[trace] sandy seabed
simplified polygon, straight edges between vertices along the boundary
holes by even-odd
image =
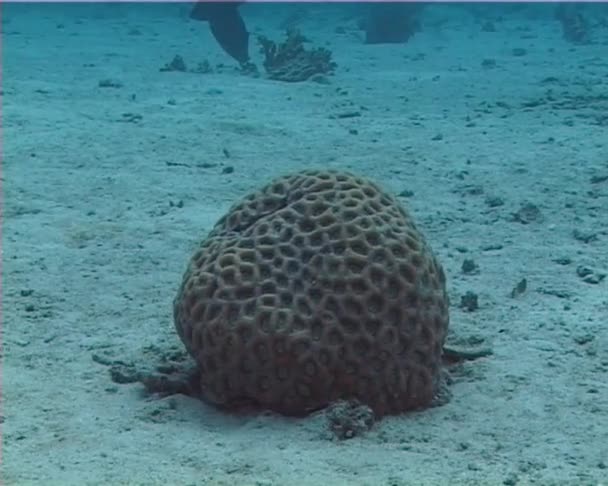
[[[186,20],[182,6],[167,13],[155,6],[144,14],[127,7],[54,8],[38,6],[3,6],[3,263],[2,476],[4,484],[346,485],[499,484],[603,484],[608,478],[608,282],[608,86],[607,33],[594,44],[575,46],[564,41],[557,22],[517,14],[496,20],[496,32],[483,32],[480,19],[457,8],[429,7],[423,18],[424,29],[405,45],[365,46],[354,16],[320,12],[318,6],[286,13],[314,43],[332,49],[338,68],[328,84],[279,82],[239,74],[213,42],[206,25]],[[306,168],[340,168],[371,177],[408,206],[448,273],[453,334],[478,337],[493,348],[492,356],[464,364],[452,387],[453,399],[445,406],[379,421],[369,433],[347,441],[329,440],[323,412],[304,419],[289,419],[269,414],[230,416],[187,396],[145,397],[140,384],[116,385],[97,355],[132,363],[151,358],[148,350],[180,345],[172,324],[172,301],[191,251],[235,200],[275,176]],[[251,29],[277,39],[282,35],[282,14],[273,19],[248,6]],[[226,66],[208,74],[159,71],[178,53],[192,67],[205,60]],[[478,294],[479,308],[471,313],[459,305],[467,291]],[[480,271],[463,274],[463,260],[472,258]],[[512,289],[525,277],[528,288],[513,298]]]

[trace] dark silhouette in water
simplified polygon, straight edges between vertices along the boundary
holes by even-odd
[[[372,3],[366,6],[368,7],[367,17],[364,22],[364,27],[366,34],[366,38],[365,43],[370,44],[393,43],[405,43],[419,28],[417,17],[423,6],[422,2],[395,2],[387,3],[383,2],[381,3]]]
[[[217,41],[224,51],[241,64],[246,64],[249,60],[249,34],[238,10],[239,5],[244,2],[199,1],[195,5],[190,14],[191,19],[209,22],[211,31]]]

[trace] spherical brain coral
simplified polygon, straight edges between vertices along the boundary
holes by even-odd
[[[380,416],[429,406],[440,384],[442,350],[449,322],[445,274],[418,229],[398,201],[371,182],[348,173],[329,171],[306,171],[278,178],[235,205],[220,219],[192,257],[174,302],[174,321],[180,337],[200,368],[203,399],[226,408],[247,402],[288,415],[302,415],[341,399],[358,399]]]

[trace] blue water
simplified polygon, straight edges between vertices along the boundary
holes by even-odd
[[[1,478],[6,485],[130,484],[250,485],[607,484],[608,473],[608,4],[243,4],[236,9],[249,35],[245,46],[232,16],[214,17],[216,23],[190,18],[192,4],[6,4],[2,4],[2,443]],[[191,255],[233,205],[276,178],[306,170],[347,172],[374,182],[407,211],[447,276],[450,324],[444,353],[448,391],[440,406],[376,419],[340,437],[332,426],[334,409],[295,418],[265,411],[225,411],[180,389],[167,393],[166,377],[183,386],[183,370],[194,366],[174,326],[173,302]],[[370,356],[356,353],[357,331],[341,345],[333,343],[338,369],[345,355],[369,370],[393,341],[387,337]],[[224,354],[224,365],[251,357],[240,348]],[[281,312],[300,312],[288,295],[281,295]],[[241,238],[248,224],[232,225],[227,240]],[[449,350],[474,354],[448,364]],[[325,290],[322,299],[341,298],[348,290]],[[289,372],[298,378],[308,362],[302,358]],[[165,393],[146,393],[145,385],[163,387]],[[301,328],[294,337],[314,340]]]

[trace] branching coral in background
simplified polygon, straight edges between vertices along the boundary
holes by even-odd
[[[556,9],[555,18],[561,23],[563,36],[566,41],[576,44],[587,44],[590,40],[590,29],[589,24],[582,12],[579,5],[567,3],[559,3]]]
[[[260,52],[264,55],[264,68],[271,79],[289,82],[296,82],[305,81],[316,75],[324,75],[332,73],[336,66],[331,60],[332,52],[324,48],[319,48],[308,50],[303,46],[307,39],[297,30],[288,28],[285,42],[277,44],[264,36],[259,36],[258,40],[261,46]]]

